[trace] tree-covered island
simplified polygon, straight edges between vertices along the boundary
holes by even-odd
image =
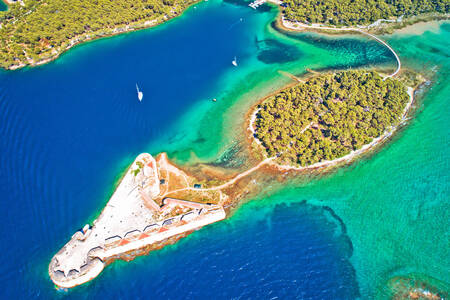
[[[255,122],[255,136],[261,143],[268,157],[279,156],[278,160],[284,164],[288,164],[292,166],[307,166],[327,160],[332,160],[344,156],[370,142],[375,138],[379,137],[393,126],[398,125],[410,100],[407,89],[403,83],[398,80],[390,78],[383,79],[377,72],[360,70],[361,71],[346,71],[333,74],[324,74],[310,79],[293,87],[288,88],[269,98],[258,106]]]
[[[285,19],[289,21],[305,23],[317,23],[335,26],[345,26],[368,25],[382,19],[387,20],[394,18],[407,18],[427,13],[448,14],[450,11],[450,0],[398,0],[394,1],[390,0],[294,0],[284,0],[285,5],[284,14]]]
[[[67,49],[79,43],[101,37],[157,25],[179,14],[189,6],[199,0],[78,0],[25,0],[10,2],[8,11],[0,11],[0,67],[14,69],[28,65],[38,65],[54,59]],[[283,16],[286,21],[308,23],[316,23],[339,26],[367,25],[381,19],[403,18],[428,13],[435,13],[447,16],[450,11],[450,0],[417,0],[405,1],[375,0],[283,0]]]
[[[25,0],[10,5],[8,11],[0,11],[0,67],[7,68],[15,68],[27,65],[35,65],[55,58],[62,52],[80,42],[131,30],[153,26],[179,14],[187,7],[198,0],[113,0]]]

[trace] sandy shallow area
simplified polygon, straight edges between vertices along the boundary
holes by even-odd
[[[403,34],[420,35],[424,34],[426,32],[430,32],[434,33],[439,34],[441,29],[440,28],[442,24],[450,22],[449,20],[443,20],[439,21],[419,22],[412,25],[409,25],[403,28],[395,30],[395,34]]]

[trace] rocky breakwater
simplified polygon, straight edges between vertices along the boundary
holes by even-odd
[[[222,206],[217,204],[196,202],[164,197],[168,190],[182,187],[187,188],[193,183],[191,178],[168,162],[165,155],[161,155],[157,161],[149,154],[144,153],[138,156],[126,173],[113,195],[97,219],[91,225],[87,224],[82,230],[75,233],[70,240],[52,259],[49,266],[49,276],[58,287],[69,288],[88,282],[100,274],[108,262],[126,253],[150,246],[155,243],[163,243],[171,238],[192,231],[208,224],[216,222],[225,218],[226,214]]]

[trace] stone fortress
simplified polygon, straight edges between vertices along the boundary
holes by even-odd
[[[192,189],[186,175],[165,160],[160,161],[159,168],[157,161],[149,154],[144,153],[138,156],[129,169],[98,218],[93,222],[92,227],[88,224],[74,234],[69,242],[53,257],[49,266],[49,273],[52,280],[56,285],[62,288],[70,288],[84,283],[96,277],[106,265],[108,260],[133,251],[144,248],[158,242],[163,242],[172,237],[195,230],[201,227],[222,220],[227,216],[221,205],[188,201],[163,196],[168,193],[170,178],[184,178],[185,189]],[[156,202],[156,198],[161,199],[161,205]],[[162,174],[166,175],[167,179],[161,179]],[[162,189],[167,191],[162,195]]]

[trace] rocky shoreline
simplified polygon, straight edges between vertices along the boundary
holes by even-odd
[[[164,153],[159,155],[156,160],[148,154],[139,155],[123,178],[107,205],[93,225],[86,225],[82,231],[76,232],[71,239],[52,259],[49,266],[49,275],[53,282],[61,288],[70,288],[88,282],[100,274],[105,266],[118,259],[129,261],[172,243],[206,225],[225,219],[227,215],[224,208],[237,203],[252,189],[250,182],[253,173],[260,170],[264,166],[269,168],[270,172],[279,174],[288,171],[323,170],[336,167],[344,163],[351,163],[357,158],[387,141],[403,122],[405,122],[414,102],[414,88],[408,87],[410,99],[404,110],[400,124],[391,128],[382,135],[363,147],[345,156],[329,161],[324,161],[305,167],[299,167],[278,164],[275,157],[262,159],[256,166],[238,174],[221,185],[205,187],[200,184],[198,178],[184,172],[169,161]],[[254,141],[260,149],[263,145],[255,136],[254,124],[258,110],[254,110],[245,121],[246,132],[250,132],[250,148]],[[116,219],[117,209],[124,201],[134,201],[135,207],[127,212],[128,205],[121,208],[128,213]],[[83,243],[99,233],[101,235],[85,248]],[[172,186],[164,181],[173,176],[176,182]],[[123,227],[122,223],[132,219],[133,224]],[[68,49],[85,40],[73,43]],[[170,203],[164,201],[170,198],[174,200]],[[48,61],[40,61],[35,64],[42,64]],[[148,27],[157,25],[152,23]],[[121,190],[125,184],[125,191]]]
[[[375,34],[391,34],[396,30],[404,28],[413,25],[417,23],[435,21],[446,20],[450,20],[450,14],[432,13],[423,14],[416,16],[405,18],[400,18],[385,20],[387,19],[380,19],[369,25],[360,25],[353,27],[342,27],[332,26],[320,23],[308,24],[296,21],[286,19],[280,7],[280,12],[277,18],[276,24],[282,29],[288,31],[302,31],[306,30],[321,31],[332,33],[336,33],[350,31],[356,31]]]
[[[159,155],[157,161],[149,154],[140,154],[126,173],[112,196],[99,216],[92,224],[85,225],[81,231],[77,231],[65,245],[55,254],[49,265],[49,275],[56,286],[63,288],[71,288],[89,281],[98,276],[106,265],[117,259],[131,260],[135,257],[174,242],[181,238],[206,225],[222,220],[226,217],[226,213],[222,205],[224,198],[218,193],[215,198],[207,198],[208,203],[201,202],[207,197],[203,193],[199,193],[194,201],[163,196],[180,187],[195,186],[195,179],[189,176],[168,162],[165,154]]]
[[[187,9],[191,6],[203,0],[196,0],[182,9],[178,12],[175,10],[171,11],[170,15],[166,15],[162,17],[133,23],[125,25],[118,26],[114,28],[103,29],[99,31],[79,35],[69,40],[57,49],[52,49],[50,54],[47,51],[46,55],[42,55],[40,59],[36,61],[30,58],[26,62],[22,62],[6,67],[7,70],[16,70],[28,66],[33,67],[45,64],[57,59],[62,54],[77,45],[103,38],[115,36],[121,34],[153,27],[160,25],[172,19],[181,15]]]
[[[300,167],[289,165],[280,164],[276,162],[276,158],[268,158],[261,141],[256,136],[256,131],[254,123],[255,123],[257,114],[259,111],[258,105],[267,100],[267,97],[261,100],[253,106],[253,111],[250,115],[246,123],[245,128],[246,132],[249,133],[250,153],[257,157],[265,157],[269,165],[273,166],[280,171],[301,171],[325,169],[333,168],[342,164],[347,164],[353,162],[358,158],[381,145],[391,137],[399,127],[407,121],[407,120],[415,99],[414,95],[416,90],[424,82],[422,82],[416,87],[407,87],[407,90],[410,100],[405,107],[400,121],[398,125],[391,128],[368,144],[364,145],[359,149],[352,152],[342,157],[327,161],[322,161],[308,166]]]

